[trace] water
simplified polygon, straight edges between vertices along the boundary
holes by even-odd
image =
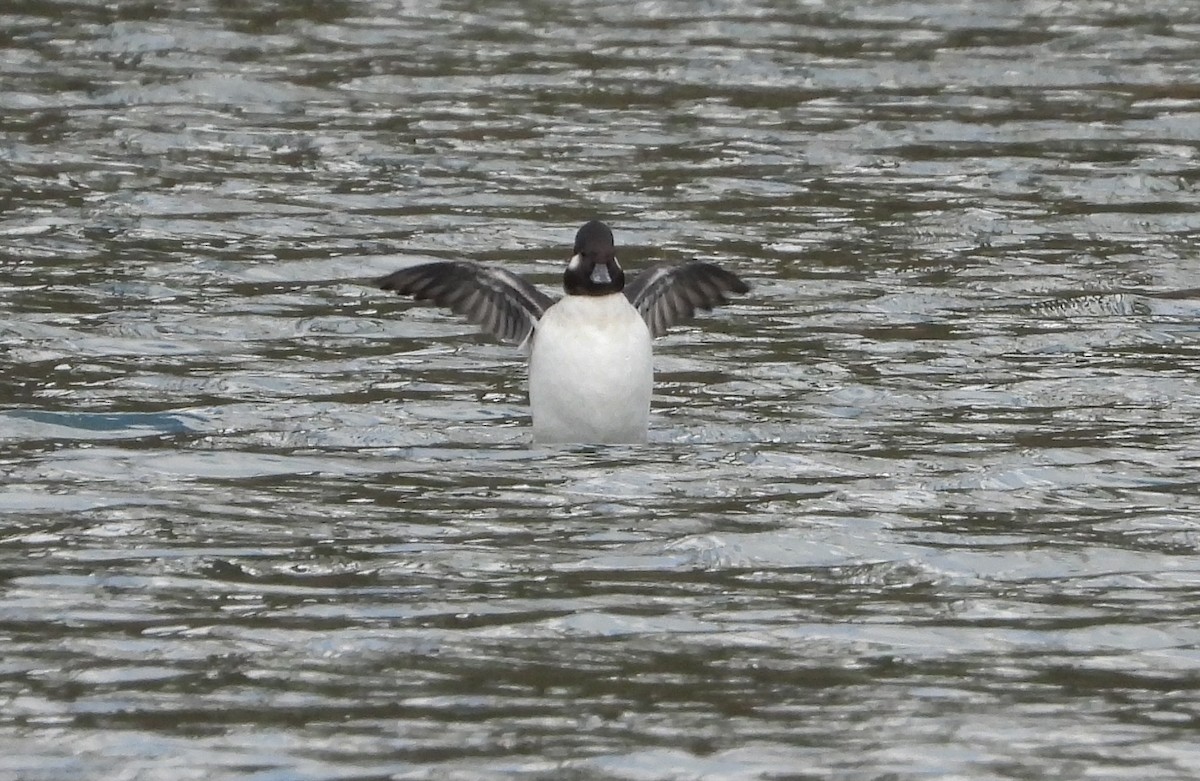
[[[1199,373],[1200,12],[1193,3],[687,3],[52,3],[29,0],[0,6],[0,776],[28,781],[56,779],[1188,779],[1200,775]],[[737,271],[753,294],[660,340],[651,443],[644,447],[530,448],[521,356],[454,318],[377,293],[364,282],[414,259],[469,258],[502,264],[553,287],[577,225],[596,215],[613,223],[626,268],[699,256]]]

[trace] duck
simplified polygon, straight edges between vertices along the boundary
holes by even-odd
[[[563,296],[554,299],[521,276],[499,267],[466,260],[430,262],[402,268],[376,280],[378,288],[451,310],[500,340],[521,345],[528,350],[528,392],[534,444],[638,444],[647,442],[653,382],[653,339],[704,310],[728,303],[728,295],[749,293],[749,286],[732,272],[714,264],[698,261],[654,264],[627,279],[617,258],[613,231],[601,220],[591,220],[577,230],[571,257],[563,274]]]

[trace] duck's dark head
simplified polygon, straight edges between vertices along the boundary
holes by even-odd
[[[564,275],[564,289],[568,295],[602,296],[621,292],[624,286],[624,274],[616,258],[613,235],[608,226],[595,219],[582,226],[576,234],[573,255]]]

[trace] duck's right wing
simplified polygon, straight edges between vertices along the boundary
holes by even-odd
[[[422,264],[401,269],[377,280],[377,285],[384,290],[412,297],[417,300],[427,300],[465,317],[488,333],[504,341],[522,343],[529,337],[542,314],[554,303],[553,299],[522,278],[504,270],[467,261],[447,261]]]

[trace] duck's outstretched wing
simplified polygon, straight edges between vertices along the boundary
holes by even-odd
[[[653,337],[661,336],[671,326],[686,321],[694,316],[697,309],[710,310],[718,305],[727,303],[727,293],[747,293],[749,286],[733,273],[713,264],[693,261],[681,265],[663,264],[652,266],[637,274],[624,290],[626,296],[643,317]]]
[[[401,269],[377,280],[377,285],[384,290],[412,297],[417,300],[427,300],[465,317],[488,333],[504,341],[521,343],[528,338],[539,318],[555,301],[522,278],[504,270],[467,261],[448,261],[423,264]]]

